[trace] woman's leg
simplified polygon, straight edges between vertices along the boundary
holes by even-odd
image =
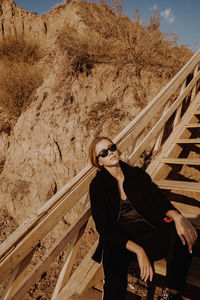
[[[138,237],[136,242],[142,246],[145,250],[150,260],[153,261],[158,260],[165,257],[167,258],[167,267],[166,286],[171,289],[176,290],[182,290],[184,286],[187,274],[191,260],[192,256],[188,251],[188,247],[183,245],[179,237],[176,232],[174,222],[169,223],[164,223],[159,229],[153,230],[142,237]]]
[[[124,300],[125,298],[127,287],[127,283],[128,263],[128,257],[127,252],[125,249],[124,251],[115,246],[111,246],[104,249],[103,258],[104,279],[103,294],[103,300]]]

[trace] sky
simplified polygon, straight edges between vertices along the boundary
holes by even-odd
[[[127,8],[126,12],[132,20],[134,13],[136,7],[139,11],[140,16],[144,23],[153,15],[156,10],[160,12],[160,28],[162,32],[173,32],[179,37],[178,41],[179,45],[187,44],[192,51],[195,52],[200,48],[200,15],[199,17],[200,9],[200,0],[126,0]],[[57,4],[64,2],[60,0],[14,0],[16,4],[32,12],[37,12],[39,15],[45,13]]]

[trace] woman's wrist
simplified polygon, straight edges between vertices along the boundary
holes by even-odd
[[[135,253],[137,255],[143,251],[143,248],[139,245],[135,243],[130,240],[129,239],[126,245],[126,249],[130,251]]]
[[[175,220],[179,219],[183,217],[177,210],[169,210],[166,214],[166,216],[172,219],[174,220],[172,221],[177,221]]]

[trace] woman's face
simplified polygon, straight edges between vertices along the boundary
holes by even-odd
[[[117,150],[113,151],[108,150],[108,155],[104,157],[100,156],[98,159],[99,165],[101,166],[108,167],[117,166],[119,163],[119,154]],[[100,155],[98,154],[103,150],[108,149],[112,144],[109,140],[105,139],[103,139],[96,145],[95,150],[96,156]]]

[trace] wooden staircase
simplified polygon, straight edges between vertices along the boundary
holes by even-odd
[[[114,139],[121,153],[121,158],[131,164],[136,164],[142,161],[148,172],[159,187],[167,192],[174,205],[187,217],[193,220],[196,226],[200,229],[200,184],[198,180],[200,159],[200,77],[200,49],[178,73],[144,109],[141,113],[126,126]],[[87,224],[91,216],[88,198],[88,190],[89,184],[96,172],[94,168],[88,165],[74,178],[69,182],[57,193],[38,211],[21,225],[0,247],[0,281],[2,282],[10,277],[1,299],[6,300],[15,299],[24,299],[27,292],[41,277],[44,272],[48,272],[51,265],[62,251],[66,251],[66,257],[51,299],[55,300],[65,300],[75,294],[80,295],[103,278],[102,267],[90,259],[97,245],[96,241],[73,273],[72,271]],[[30,271],[30,265],[34,253],[37,247],[56,226],[61,219],[74,208],[77,204],[82,207],[82,211],[76,221],[70,225],[60,238],[47,252],[42,259]],[[200,285],[196,277],[196,272],[200,275],[199,261],[197,260],[191,269],[188,280],[195,285]],[[164,273],[163,262],[157,262],[156,270],[160,275]],[[197,174],[195,178],[191,178],[188,168],[193,168]]]

